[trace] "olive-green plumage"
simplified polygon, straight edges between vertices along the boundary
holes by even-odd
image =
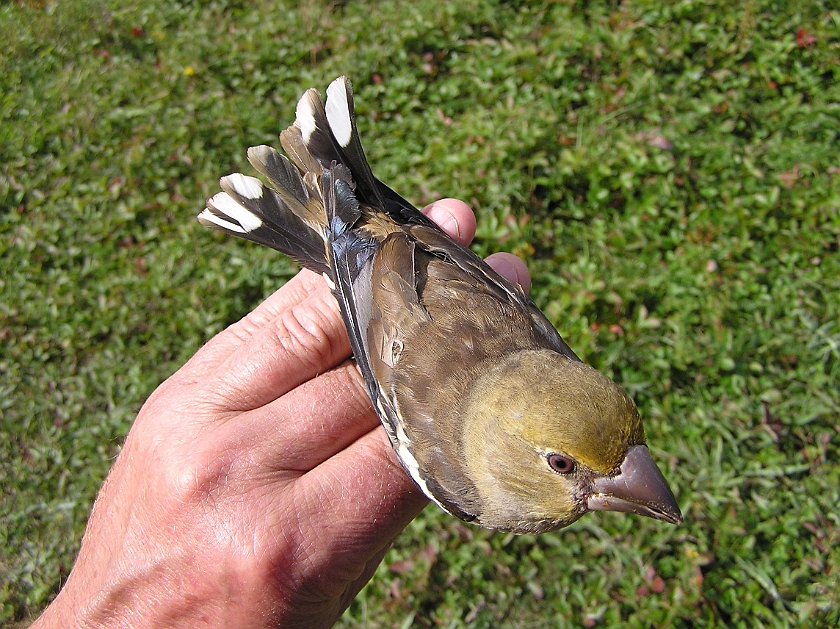
[[[465,406],[465,414],[475,418],[464,431],[466,469],[473,470],[480,498],[479,523],[490,528],[540,532],[569,524],[586,511],[586,489],[596,476],[617,474],[628,447],[645,443],[643,428],[634,404],[616,384],[585,364],[546,350],[525,350],[507,356],[479,379]],[[562,453],[575,461],[576,470],[569,474],[559,474],[545,464],[547,453]]]
[[[325,108],[315,90],[309,90],[298,103],[296,123],[280,135],[290,161],[267,146],[249,149],[249,161],[272,182],[273,190],[253,178],[235,174],[222,179],[223,192],[212,198],[199,218],[206,225],[276,248],[324,275],[334,288],[356,358],[374,404],[402,465],[427,495],[450,513],[489,528],[521,532],[545,532],[570,524],[588,510],[605,509],[638,513],[676,523],[682,520],[675,499],[648,452],[641,420],[633,402],[617,384],[581,362],[519,286],[499,276],[472,252],[456,243],[400,196],[373,177],[358,139],[350,83],[343,77],[331,83]]]

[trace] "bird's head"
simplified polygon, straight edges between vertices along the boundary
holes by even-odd
[[[590,510],[609,510],[635,513],[677,524],[683,521],[675,498],[647,449],[641,418],[632,400],[616,383],[585,364],[547,350],[527,350],[514,354],[483,375],[467,401],[467,419],[464,423],[464,447],[466,467],[479,492],[483,504],[479,523],[490,528],[537,533],[549,531],[568,525]]]

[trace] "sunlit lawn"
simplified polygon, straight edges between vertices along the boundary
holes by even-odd
[[[0,623],[24,620],[50,602],[72,565],[92,501],[143,399],[215,332],[243,315],[296,271],[278,254],[203,230],[194,219],[222,175],[248,167],[245,147],[270,142],[291,122],[299,93],[346,73],[354,80],[361,133],[377,176],[418,204],[449,195],[467,200],[480,217],[476,251],[512,250],[526,259],[533,275],[535,298],[579,355],[623,383],[641,408],[654,454],[676,492],[687,522],[680,527],[618,514],[589,515],[568,530],[539,537],[495,534],[461,523],[430,506],[398,540],[373,579],[341,621],[345,627],[835,627],[840,621],[840,149],[840,12],[828,3],[719,2],[354,2],[283,6],[282,2],[34,1],[0,5],[0,484]]]

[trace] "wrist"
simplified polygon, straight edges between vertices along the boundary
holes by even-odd
[[[223,561],[209,562],[194,556],[168,557],[138,565],[118,567],[116,576],[107,576],[96,586],[88,579],[89,575],[71,574],[66,585],[55,600],[32,627],[38,629],[72,627],[141,629],[147,627],[240,627],[261,626],[260,618],[250,618],[259,607],[253,600],[249,605],[244,593],[260,589],[247,587],[242,578]]]

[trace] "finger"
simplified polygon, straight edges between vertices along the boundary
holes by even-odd
[[[313,272],[304,269],[260,305],[256,309],[212,339],[176,374],[176,379],[186,383],[195,382],[222,363],[249,338],[285,309],[300,303],[309,296],[316,292],[328,290],[322,277]],[[468,205],[459,200],[447,198],[435,202],[423,208],[423,212],[444,229],[449,235],[463,244],[467,246],[474,236],[476,224],[474,214]]]
[[[218,438],[220,442],[236,444],[235,451],[248,451],[250,464],[257,463],[261,468],[270,472],[285,470],[303,473],[312,470],[380,424],[354,362],[345,361],[342,365],[302,384],[292,391],[263,407],[237,416],[219,428]]]
[[[307,538],[320,540],[318,544],[309,544],[295,553],[297,561],[291,568],[299,574],[289,576],[294,582],[306,584],[305,592],[317,592],[323,597],[340,597],[345,588],[360,577],[360,558],[371,560],[378,557],[391,541],[428,503],[427,499],[399,465],[383,428],[377,427],[294,484],[294,499],[279,506],[278,511],[285,508],[287,513],[278,513],[279,518],[295,517],[300,529],[308,532]]]
[[[302,271],[251,313],[212,339],[176,376],[182,382],[196,382],[208,377],[216,370],[220,378],[210,384],[217,388],[210,390],[217,403],[228,410],[250,410],[279,397],[298,384],[334,366],[350,354],[349,346],[337,306],[322,278],[309,271]],[[466,244],[472,239],[475,229],[475,217],[467,205],[455,199],[442,199],[423,209],[453,236]],[[315,308],[304,308],[303,303],[308,303]],[[326,302],[333,307],[324,309]]]
[[[512,254],[505,252],[499,252],[488,256],[485,261],[498,273],[510,281],[518,283],[526,293],[530,291],[531,283],[530,274],[526,264],[518,257]]]
[[[464,246],[469,245],[475,235],[476,225],[475,215],[466,203],[456,199],[446,198],[437,201],[423,208],[422,212],[436,223],[452,238]]]
[[[284,395],[299,385],[336,366],[350,356],[351,349],[337,303],[326,287],[313,293],[302,302],[283,309],[264,326],[253,333],[212,373],[200,383],[207,393],[205,400],[223,410],[230,411],[246,411],[258,408]],[[251,330],[245,330],[246,337]]]
[[[173,378],[184,384],[189,384],[197,381],[216,369],[238,348],[244,344],[251,336],[264,327],[282,311],[303,302],[307,298],[315,293],[328,291],[325,281],[316,273],[304,269],[243,318],[218,334],[205,344],[176,374]]]

